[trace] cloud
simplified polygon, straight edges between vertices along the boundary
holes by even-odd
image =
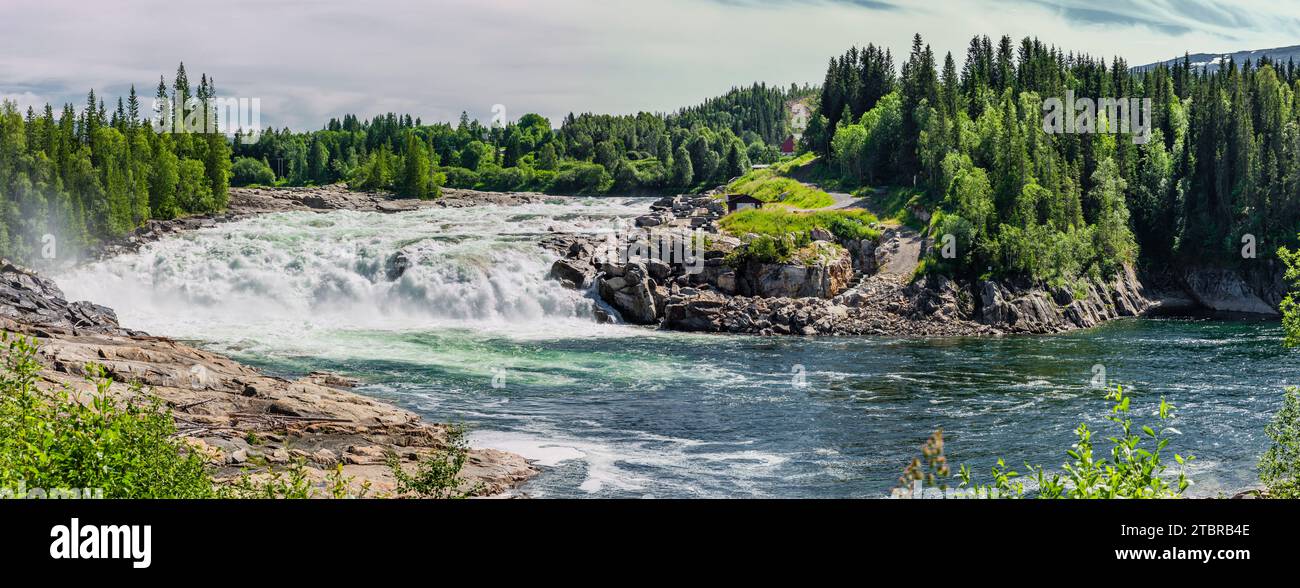
[[[454,121],[462,110],[486,120],[494,104],[504,104],[511,118],[536,111],[556,122],[568,112],[671,111],[757,80],[777,84],[820,82],[828,59],[851,46],[871,42],[891,48],[900,60],[919,31],[940,55],[950,50],[960,62],[971,35],[1035,36],[1061,47],[1097,55],[1124,55],[1130,63],[1146,63],[1189,52],[1223,52],[1290,45],[1298,23],[1289,8],[1274,0],[1117,0],[1103,4],[1082,0],[954,0],[938,3],[915,0],[579,0],[440,0],[433,2],[314,0],[225,0],[219,3],[183,3],[170,0],[6,0],[6,18],[0,20],[0,93],[31,100],[81,104],[90,87],[111,99],[134,85],[144,98],[152,97],[160,74],[170,83],[178,61],[184,60],[195,84],[201,71],[213,75],[220,95],[261,98],[264,123],[301,129],[318,129],[330,118],[352,112],[366,118],[389,111],[408,112],[427,121]]]
[[[883,10],[888,11],[899,10],[904,8],[897,3],[881,0],[756,0],[710,0],[720,4],[744,7],[765,7],[769,8],[786,7],[793,5],[818,5],[839,4],[874,10]]]

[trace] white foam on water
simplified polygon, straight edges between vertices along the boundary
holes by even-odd
[[[615,440],[575,438],[557,431],[534,432],[481,430],[469,432],[472,446],[504,450],[519,454],[538,465],[556,467],[575,461],[582,462],[586,474],[578,489],[592,495],[604,492],[625,493],[670,489],[668,494],[702,496],[765,495],[759,484],[752,482],[757,478],[779,476],[778,470],[789,461],[789,457],[732,445],[746,446],[748,442],[720,444],[647,433],[624,432],[628,437]],[[711,479],[718,482],[712,489],[700,486]],[[653,478],[641,473],[646,471],[659,471]],[[701,449],[714,445],[716,450]]]
[[[232,222],[147,244],[138,252],[87,265],[54,277],[71,299],[88,300],[114,308],[124,326],[176,337],[226,342],[238,338],[267,339],[268,345],[294,344],[343,329],[398,330],[465,328],[526,339],[573,335],[623,336],[632,329],[596,325],[591,316],[592,298],[564,288],[546,277],[555,255],[536,245],[551,230],[591,235],[612,229],[617,218],[625,219],[644,211],[649,202],[643,199],[570,199],[511,207],[433,208],[391,215],[345,211],[278,213]]]

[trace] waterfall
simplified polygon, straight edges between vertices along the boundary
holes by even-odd
[[[644,212],[646,201],[630,199],[558,199],[553,202],[512,207],[433,208],[394,215],[340,211],[326,213],[298,212],[264,215],[183,234],[148,244],[137,252],[87,265],[55,277],[70,299],[85,299],[116,309],[124,326],[175,336],[200,335],[195,328],[229,325],[273,324],[358,329],[403,329],[433,326],[536,325],[555,320],[591,321],[592,300],[584,293],[567,290],[546,276],[555,255],[536,246],[540,238],[551,231],[591,234],[612,229],[615,220]]]

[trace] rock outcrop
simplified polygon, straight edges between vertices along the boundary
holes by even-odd
[[[644,325],[657,324],[663,304],[655,302],[662,299],[661,287],[652,278],[646,264],[634,261],[623,266],[607,264],[603,266],[601,276],[598,280],[598,290],[602,299],[620,313],[627,322]]]
[[[48,332],[62,331],[80,333],[132,334],[134,332],[120,328],[113,309],[87,302],[68,302],[60,288],[52,281],[24,268],[15,265],[6,259],[0,261],[0,316],[16,322],[20,321],[35,328]]]
[[[808,246],[810,259],[806,261],[795,261],[788,263],[764,263],[746,262],[736,269],[737,292],[744,296],[775,298],[832,298],[844,291],[853,277],[854,262],[847,249],[823,240],[817,240]]]
[[[1008,333],[1052,333],[1084,328],[1092,328],[1108,320],[1142,315],[1153,305],[1131,267],[1127,268],[1108,281],[1087,281],[1078,292],[1062,287],[1048,289],[1040,286],[1007,284],[991,281],[981,281],[976,284],[976,318],[983,324],[994,326]]]
[[[1275,316],[1279,314],[1277,308],[1285,289],[1281,271],[1276,270],[1254,275],[1236,269],[1203,267],[1194,267],[1184,270],[1181,277],[1186,291],[1197,304],[1211,311],[1235,313],[1245,313]]]

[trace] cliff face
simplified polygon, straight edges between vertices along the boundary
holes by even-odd
[[[979,322],[1010,332],[1051,333],[1093,327],[1111,319],[1139,316],[1158,306],[1131,268],[1127,268],[1109,280],[1090,280],[1080,292],[1065,288],[1048,289],[1043,287],[1016,288],[992,281],[981,281],[975,285],[977,304],[975,314]]]
[[[812,259],[808,262],[774,263],[746,263],[736,270],[738,295],[772,298],[815,298],[830,299],[843,292],[848,286],[854,275],[854,263],[847,249],[825,241],[817,241],[810,245]]]
[[[1258,314],[1277,317],[1279,305],[1286,292],[1283,269],[1276,263],[1271,261],[1262,264],[1256,268],[1239,269],[1208,266],[1193,266],[1185,268],[1178,274],[1185,291],[1199,306],[1207,310],[1221,312]]]
[[[408,465],[447,446],[447,427],[423,422],[417,415],[349,391],[354,382],[334,374],[318,373],[293,381],[271,376],[222,356],[173,341],[121,328],[112,309],[84,302],[68,302],[54,282],[3,260],[0,264],[0,329],[36,338],[40,348],[46,386],[70,386],[88,393],[93,386],[84,379],[86,364],[102,364],[115,381],[110,391],[124,398],[132,394],[127,383],[137,381],[172,408],[177,427],[188,443],[204,454],[218,479],[262,471],[297,460],[304,461],[308,476],[319,483],[340,463],[357,488],[369,481],[375,493],[391,492],[395,483],[384,459],[392,452]],[[462,474],[469,484],[482,483],[487,494],[501,493],[538,472],[521,457],[504,451],[472,449]]]

